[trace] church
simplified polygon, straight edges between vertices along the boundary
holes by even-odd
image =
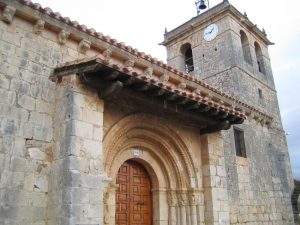
[[[0,0],[0,221],[1,225],[233,225],[294,225],[291,197],[293,186],[293,181],[286,139],[281,120],[268,49],[273,43],[269,40],[265,31],[260,29],[226,0],[215,6],[205,10],[185,23],[170,31],[165,31],[163,43],[167,51],[167,64],[149,55],[29,0]],[[205,1],[199,1],[198,9],[206,9]]]

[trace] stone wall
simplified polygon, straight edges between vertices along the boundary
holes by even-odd
[[[155,154],[161,154],[163,144],[167,146],[161,159],[178,167],[179,174],[171,176],[175,170],[169,170],[170,174],[161,173],[161,177],[168,176],[174,180],[173,185],[180,180],[182,185],[179,189],[176,185],[169,189],[165,186],[156,190],[153,198],[157,199],[154,218],[155,224],[165,225],[171,222],[181,221],[189,225],[193,224],[204,225],[204,205],[200,135],[194,121],[173,115],[163,110],[157,110],[157,106],[151,100],[146,102],[142,99],[122,96],[106,101],[106,109],[103,101],[98,98],[97,92],[83,86],[76,75],[70,75],[57,82],[50,81],[49,77],[56,65],[69,61],[98,54],[97,50],[81,49],[83,42],[70,39],[64,42],[60,41],[61,32],[54,32],[42,27],[37,32],[35,24],[16,16],[9,22],[0,21],[0,46],[1,52],[0,71],[0,89],[1,93],[0,122],[0,224],[64,225],[69,224],[111,224],[114,217],[113,177],[125,157],[131,157],[132,148],[127,149],[127,153],[114,163],[107,165],[114,168],[115,173],[111,174],[106,170],[107,164],[103,162],[103,154],[108,153],[113,149],[102,150],[102,140],[119,122],[131,116],[135,118],[132,122],[133,126],[142,127],[138,114],[146,114],[145,118],[158,123],[149,123],[152,130],[165,123],[169,139],[165,138],[158,132],[152,135],[156,135],[155,144],[160,140],[162,144],[152,149]],[[145,161],[154,168],[165,165],[157,163],[151,154],[144,151]],[[137,147],[144,145],[148,146],[150,137],[148,132]],[[114,144],[119,136],[113,132],[109,141]],[[211,201],[214,197],[215,191],[205,196]],[[174,142],[180,142],[176,147],[169,147]],[[229,224],[228,211],[224,218]],[[213,221],[214,213],[206,220]],[[211,147],[214,139],[210,138],[209,142]],[[126,129],[125,123],[121,128]],[[125,141],[124,146],[130,144]],[[219,186],[214,184],[214,189]],[[178,152],[184,148],[184,152]]]
[[[55,144],[53,134],[53,116],[55,97],[55,84],[48,79],[52,67],[61,59],[61,52],[59,46],[44,38],[33,34],[32,29],[32,25],[20,20],[15,20],[11,25],[0,21],[0,47],[1,51],[0,68],[0,90],[1,94],[0,119],[1,123],[0,130],[0,156],[1,160],[0,165],[0,200],[1,204],[0,213],[1,223],[6,224],[18,224],[22,223],[33,224],[46,224],[46,212],[49,189],[49,181],[48,177],[54,157]]]
[[[113,224],[115,202],[114,195],[114,178],[122,161],[133,157],[132,148],[140,148],[141,154],[139,160],[153,170],[161,183],[155,191],[155,225],[175,224],[179,220],[181,225],[254,224],[291,224],[289,196],[290,174],[285,137],[280,129],[270,129],[262,126],[253,120],[247,120],[243,127],[249,139],[246,140],[248,159],[235,158],[232,131],[201,136],[198,125],[191,118],[179,116],[157,106],[151,98],[147,101],[131,93],[126,93],[109,100],[100,100],[95,91],[83,86],[77,76],[72,74],[56,82],[50,81],[49,77],[54,68],[61,63],[98,54],[98,50],[90,49],[88,38],[68,38],[64,30],[50,31],[41,20],[29,22],[15,15],[11,20],[7,17],[1,17],[0,26],[0,215],[0,224],[60,225],[73,224]],[[223,45],[234,37],[222,30],[229,18],[220,23],[223,40],[219,39],[212,54],[206,51],[204,57],[218,59],[196,67],[215,74],[217,69],[224,70],[235,60],[232,46]],[[234,80],[207,78],[208,81],[229,91],[236,90],[243,96],[243,85],[239,81],[240,73],[236,72]],[[275,92],[266,92],[267,105],[277,106]],[[201,40],[199,35],[192,42],[199,58],[203,57],[199,47]],[[281,128],[278,114],[276,128]],[[266,87],[258,82],[255,87]],[[250,95],[247,88],[246,101]],[[217,67],[217,61],[221,66]]]
[[[250,114],[246,122],[238,127],[244,129],[247,154],[247,158],[241,158],[236,156],[233,133],[232,129],[223,133],[225,144],[225,164],[227,177],[231,224],[293,224],[291,205],[290,201],[292,182],[292,176],[285,134],[282,127],[280,114],[268,51],[267,45],[235,17],[230,14],[221,13],[203,22],[173,39],[167,46],[169,64],[181,69],[183,63],[179,49],[181,45],[189,42],[192,46],[195,70],[190,76],[197,76],[223,91],[265,112],[273,117],[272,126],[264,126],[253,119]],[[244,59],[240,34],[240,30],[245,31],[249,41],[252,64],[247,63]],[[212,42],[206,42],[203,38],[204,28],[213,23],[217,24],[219,28],[219,34]],[[266,74],[259,72],[254,47],[254,41],[259,43],[262,50]],[[259,88],[262,93],[262,98],[259,97]]]
[[[88,101],[92,101],[92,94],[86,94],[85,90],[73,91],[72,87],[58,86],[48,78],[52,71],[58,64],[86,56],[78,52],[78,43],[70,40],[65,45],[61,45],[58,40],[58,34],[45,29],[35,33],[34,25],[18,17],[13,17],[12,21],[0,21],[0,154],[0,224],[67,224],[71,223],[94,224],[98,223],[102,217],[100,205],[101,187],[99,176],[100,171],[99,164],[101,149],[100,143],[102,130],[101,108],[102,104],[98,99],[95,107],[83,97],[89,95]],[[80,173],[89,175],[80,178]],[[92,55],[96,53],[91,52],[86,53]],[[71,205],[74,201],[77,204]]]

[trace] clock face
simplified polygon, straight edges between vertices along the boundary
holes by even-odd
[[[207,41],[211,41],[217,36],[218,32],[218,26],[216,24],[213,24],[209,25],[206,29],[205,27],[204,34],[204,36],[203,34],[205,40]]]

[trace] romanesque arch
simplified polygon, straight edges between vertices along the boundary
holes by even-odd
[[[197,224],[196,212],[197,208],[196,206],[198,191],[201,185],[197,178],[193,158],[187,146],[180,136],[166,125],[164,122],[155,117],[144,114],[136,114],[125,117],[115,124],[107,133],[104,138],[103,145],[103,167],[107,176],[111,180],[111,184],[115,183],[118,170],[123,163],[129,159],[138,161],[144,165],[151,177],[153,185],[153,198],[157,200],[157,206],[154,206],[154,218],[156,218],[153,224],[160,224],[167,221],[171,224],[176,224],[176,220],[179,219],[186,221],[190,220],[190,224]],[[113,225],[114,217],[114,205],[115,199],[111,198],[110,207],[105,208],[109,209],[110,218],[108,219]],[[163,212],[167,208],[168,215]],[[110,189],[112,196],[114,192]],[[181,224],[186,224],[182,221]]]

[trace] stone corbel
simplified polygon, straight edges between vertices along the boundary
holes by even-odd
[[[164,83],[168,82],[169,80],[169,75],[165,73],[166,74],[161,75],[159,78],[160,81]]]
[[[132,59],[127,59],[124,64],[124,67],[128,69],[128,70],[132,70],[135,64],[135,61]]]
[[[12,23],[14,15],[15,15],[16,9],[14,7],[10,6],[6,6],[3,11],[2,14],[1,18],[4,22],[9,24]]]
[[[107,64],[110,64],[111,60],[112,53],[112,49],[108,48],[105,50],[104,50],[102,54],[104,58],[104,62]]]
[[[61,31],[58,35],[58,40],[59,44],[63,45],[66,44],[67,40],[69,37],[70,33],[66,32],[65,30],[61,30]]]
[[[42,32],[45,28],[45,21],[44,21],[40,19],[39,19],[34,26],[33,31],[34,33],[38,35],[42,33]]]
[[[147,67],[144,71],[144,75],[147,77],[151,77],[153,74],[153,68],[151,67]]]
[[[185,82],[182,82],[178,84],[178,88],[181,89],[186,89],[186,85],[187,86]]]
[[[86,54],[86,52],[90,49],[91,45],[91,42],[87,40],[83,39],[79,44],[78,49],[80,53],[85,54]]]

